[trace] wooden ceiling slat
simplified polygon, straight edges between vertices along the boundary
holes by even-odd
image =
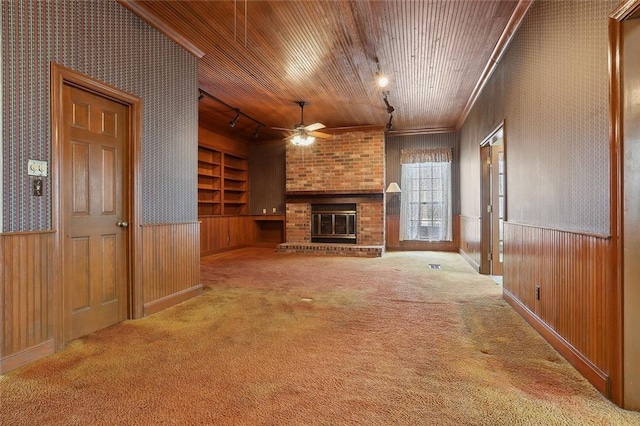
[[[224,0],[206,1],[155,0],[131,0],[140,8],[155,17],[155,27],[160,23],[205,53],[198,65],[199,87],[270,126],[289,128],[299,121],[299,109],[294,101],[304,100],[310,103],[305,112],[305,121],[309,123],[319,121],[330,127],[343,127],[387,124],[388,116],[383,99],[383,89],[375,87],[376,56],[383,72],[390,75],[389,100],[394,107],[394,131],[408,132],[455,127],[466,108],[470,97],[504,28],[519,1],[473,0],[314,1]],[[228,132],[229,113],[210,104],[200,104],[200,123],[211,129]],[[246,133],[255,131],[246,126]]]

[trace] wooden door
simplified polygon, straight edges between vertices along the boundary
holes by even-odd
[[[494,275],[499,276],[503,275],[504,243],[504,224],[506,208],[506,168],[503,129],[501,127],[482,142],[480,150],[481,168],[481,238],[482,254],[480,268],[482,274]]]
[[[501,137],[491,144],[491,241],[492,252],[491,261],[491,275],[503,276],[504,238],[505,199],[505,163],[503,138]]]
[[[63,107],[61,183],[61,215],[64,233],[63,254],[63,277],[65,332],[65,342],[122,321],[127,318],[128,270],[128,257],[127,219],[129,200],[127,180],[128,163],[127,152],[129,140],[128,107],[98,95],[65,84],[63,88]]]
[[[492,216],[491,212],[492,208],[491,202],[492,202],[491,192],[492,188],[491,181],[492,164],[491,153],[491,147],[488,143],[481,146],[480,154],[481,160],[481,254],[480,273],[490,275],[492,274]]]

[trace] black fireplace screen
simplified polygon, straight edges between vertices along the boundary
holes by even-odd
[[[312,242],[343,243],[356,243],[356,208],[355,204],[314,204],[312,207]]]

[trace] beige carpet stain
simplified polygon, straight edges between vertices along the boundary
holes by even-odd
[[[202,280],[206,287],[203,295],[149,317],[120,324],[71,342],[66,350],[0,377],[0,425],[64,424],[369,425],[640,425],[640,414],[620,410],[599,394],[501,299],[501,288],[490,279],[476,274],[458,255],[446,253],[389,253],[379,260],[280,254],[264,249],[248,249],[203,259]],[[428,263],[442,263],[442,270],[429,270]]]

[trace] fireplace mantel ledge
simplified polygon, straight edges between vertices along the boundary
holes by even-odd
[[[346,190],[334,191],[329,190],[325,191],[285,191],[286,203],[361,203],[382,202],[384,198],[384,192],[381,190],[360,190],[344,191]]]
[[[285,196],[302,196],[325,195],[337,195],[341,196],[356,195],[379,194],[383,194],[385,190],[381,189],[377,190],[371,189],[366,189],[362,190],[320,190],[298,191],[285,191]]]

